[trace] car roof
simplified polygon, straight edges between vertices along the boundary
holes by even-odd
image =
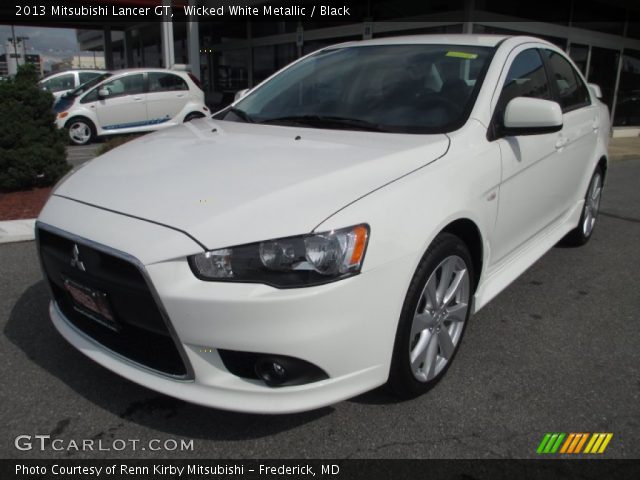
[[[420,34],[418,35],[412,35],[388,37],[376,38],[365,40],[346,42],[331,46],[326,48],[339,47],[361,46],[374,45],[396,45],[419,44],[433,44],[490,47],[495,47],[505,40],[513,40],[518,43],[527,42],[535,42],[549,44],[549,42],[539,38],[528,36],[518,36],[483,34]]]
[[[109,71],[114,75],[119,75],[128,73],[132,73],[139,72],[137,73],[150,72],[170,73],[179,74],[186,74],[187,72],[181,70],[177,70],[164,68],[146,68],[143,67],[139,68],[129,68]]]
[[[103,69],[97,69],[83,68],[81,69],[69,69],[61,71],[50,73],[40,79],[40,81],[49,79],[50,78],[61,75],[70,73],[79,72],[77,73],[87,72],[91,72],[102,73],[108,71]]]
[[[461,45],[469,45],[493,47],[509,36],[501,35],[478,34],[421,34],[417,35],[411,35],[388,37],[375,38],[367,40],[347,42],[339,45],[344,46],[352,45],[356,46],[361,45],[383,45],[406,44],[438,44]]]

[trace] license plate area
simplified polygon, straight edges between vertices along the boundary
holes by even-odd
[[[94,321],[114,331],[118,332],[121,328],[120,324],[116,321],[109,304],[107,294],[80,284],[67,278],[64,278],[64,287],[71,297],[73,304],[73,308],[80,313]]]

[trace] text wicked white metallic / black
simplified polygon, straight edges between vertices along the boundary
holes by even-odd
[[[468,319],[560,240],[580,245],[592,236],[607,166],[609,112],[569,59],[557,47],[536,38],[459,35],[386,38],[331,46],[296,61],[214,116],[150,134],[92,160],[57,186],[37,221],[39,256],[53,296],[49,312],[57,329],[74,346],[105,367],[141,385],[187,401],[230,410],[271,413],[302,411],[328,405],[386,383],[402,399],[424,393],[443,377],[460,346]]]

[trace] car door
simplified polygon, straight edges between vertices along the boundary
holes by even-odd
[[[163,123],[175,118],[184,108],[189,99],[189,88],[185,80],[175,74],[167,72],[148,72],[148,83],[147,104],[149,121],[155,124]]]
[[[498,95],[494,97],[494,111],[489,135],[500,147],[502,174],[500,187],[498,212],[492,245],[492,255],[493,263],[498,262],[516,250],[554,221],[560,214],[559,202],[564,198],[564,185],[555,174],[558,149],[559,132],[529,135],[506,136],[500,132],[506,106],[511,99],[518,97],[530,97],[551,100],[553,96],[542,57],[538,49],[532,45],[520,47],[511,52],[499,81]]]
[[[563,111],[563,127],[560,133],[559,141],[562,146],[558,151],[554,171],[556,176],[564,187],[562,201],[565,211],[573,207],[578,199],[582,199],[585,192],[579,191],[586,175],[590,176],[592,172],[588,171],[586,167],[590,164],[596,148],[598,129],[599,131],[598,116],[599,110],[597,104],[592,104],[587,86],[580,75],[563,54],[549,49],[544,49],[543,53],[552,79],[551,86],[552,90]]]
[[[96,105],[97,118],[103,130],[118,130],[142,126],[146,125],[148,120],[147,115],[146,96],[144,92],[144,73],[128,73],[111,79],[99,86],[99,90],[108,92],[107,96],[99,96]]]

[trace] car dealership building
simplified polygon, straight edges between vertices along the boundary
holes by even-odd
[[[568,52],[589,81],[599,85],[611,112],[616,135],[637,135],[640,130],[640,6],[636,0],[556,0],[552,2],[507,2],[500,0],[432,0],[421,2],[413,0],[370,0],[350,2],[350,16],[339,22],[336,18],[306,21],[240,20],[194,17],[189,22],[123,23],[104,26],[102,30],[81,29],[77,32],[82,50],[104,50],[107,67],[114,68],[186,65],[201,79],[210,105],[215,106],[228,103],[236,91],[254,86],[280,68],[303,55],[328,45],[347,41],[388,36],[437,33],[470,33],[525,34],[544,38],[560,46]],[[173,6],[189,4],[212,7],[230,3],[218,0],[173,0]],[[114,4],[158,4],[158,0],[110,0]],[[320,2],[301,0],[297,4],[310,6]],[[240,2],[260,6],[266,1]],[[170,5],[172,0],[161,0],[164,5]]]

